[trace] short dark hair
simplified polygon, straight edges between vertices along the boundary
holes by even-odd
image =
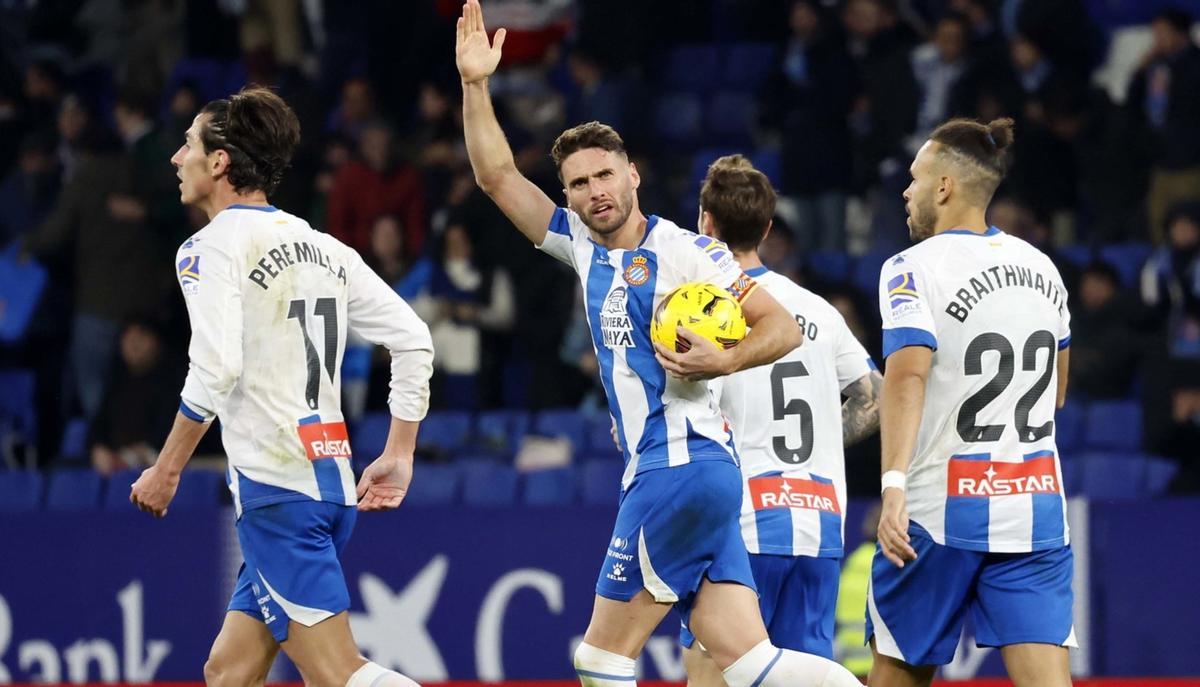
[[[711,214],[720,239],[736,252],[755,251],[765,235],[774,215],[777,197],[769,179],[742,155],[728,155],[717,159],[709,167],[701,188],[700,199],[701,208]]]
[[[572,154],[581,150],[591,148],[597,148],[627,156],[625,145],[620,135],[611,126],[595,121],[575,126],[561,133],[555,141],[551,150],[551,157],[560,175],[563,161]]]
[[[949,156],[973,173],[963,181],[984,204],[988,203],[1007,172],[1006,151],[1013,141],[1013,129],[1014,121],[1010,118],[1001,118],[984,123],[963,117],[947,121],[936,128],[930,136],[930,140],[942,146],[941,153]]]
[[[199,136],[206,153],[224,149],[230,156],[228,179],[236,191],[261,190],[269,195],[277,188],[299,142],[300,126],[295,114],[282,98],[266,88],[248,86],[229,98],[211,101],[202,108],[200,114],[209,116],[208,121],[202,125]]]

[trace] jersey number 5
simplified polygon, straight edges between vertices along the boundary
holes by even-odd
[[[794,398],[785,402],[784,379],[808,376],[809,373],[802,361],[792,361],[773,365],[770,377],[774,420],[782,420],[789,415],[798,415],[801,434],[801,445],[797,448],[789,447],[785,436],[772,436],[772,447],[777,459],[790,464],[799,464],[808,460],[813,452],[813,430],[814,422],[812,409],[808,402],[799,398]]]
[[[317,410],[319,404],[320,374],[321,362],[307,328],[307,304],[304,299],[291,300],[287,319],[297,319],[302,335],[305,348],[307,372],[305,394],[307,405],[312,410]],[[315,302],[314,315],[322,318],[324,322],[324,365],[332,384],[334,376],[339,340],[336,298],[318,298]]]
[[[1004,425],[977,425],[977,415],[1003,392],[1013,380],[1015,369],[1015,359],[1013,345],[1001,334],[990,332],[978,335],[967,347],[964,363],[966,375],[982,375],[982,358],[985,351],[994,351],[1000,355],[996,374],[990,381],[963,403],[957,417],[957,430],[963,441],[971,443],[999,441],[1003,433]],[[1052,419],[1037,426],[1029,426],[1029,414],[1050,384],[1056,361],[1056,339],[1049,331],[1040,330],[1032,333],[1023,346],[1021,366],[1023,371],[1030,372],[1037,371],[1038,350],[1047,349],[1047,367],[1017,402],[1014,415],[1014,426],[1021,442],[1028,443],[1047,437],[1052,433],[1054,423]]]

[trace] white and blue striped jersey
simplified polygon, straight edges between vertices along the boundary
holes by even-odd
[[[557,208],[552,218],[547,236],[539,248],[572,267],[581,279],[588,321],[611,414],[616,424],[627,467],[621,485],[626,489],[639,473],[704,460],[736,461],[732,433],[707,382],[689,382],[667,375],[656,359],[650,337],[650,321],[659,301],[682,283],[707,282],[729,289],[740,302],[753,291],[757,284],[744,273],[725,244],[684,229],[667,220],[650,215],[642,242],[635,250],[609,250],[594,242],[579,216],[569,209]]]
[[[905,346],[925,346],[934,350],[917,442],[907,473],[907,503],[910,519],[925,528],[936,543],[969,550],[1011,553],[1059,548],[1069,542],[1062,477],[1054,429],[1058,373],[1056,354],[1070,344],[1070,320],[1066,290],[1053,262],[1030,244],[992,227],[984,235],[957,228],[931,237],[888,260],[881,271],[879,291],[885,357]]]
[[[746,271],[794,317],[805,333],[805,342],[772,364],[748,369],[718,380],[719,405],[733,427],[743,475],[742,535],[749,553],[838,558],[842,555],[846,492],[842,423],[842,390],[871,372],[875,366],[838,311],[825,300],[785,277],[761,267]]]
[[[289,501],[313,500],[355,505],[356,497],[350,445],[340,406],[341,364],[349,328],[371,342],[386,346],[392,353],[391,415],[404,420],[419,421],[426,415],[433,349],[428,328],[407,304],[350,249],[330,235],[316,231],[302,219],[270,206],[231,206],[217,214],[212,221],[180,246],[175,263],[191,323],[190,368],[181,395],[180,412],[201,423],[219,416],[228,463],[228,480],[238,515],[247,510]]]

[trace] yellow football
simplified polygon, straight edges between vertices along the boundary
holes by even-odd
[[[688,283],[677,288],[662,299],[655,311],[651,324],[651,339],[670,350],[683,352],[691,348],[687,341],[677,337],[677,326],[681,326],[715,344],[718,348],[727,349],[736,345],[745,337],[747,326],[740,304],[729,291],[709,283]]]

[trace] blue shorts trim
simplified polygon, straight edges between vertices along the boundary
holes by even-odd
[[[356,508],[339,504],[309,500],[302,502],[287,502],[243,512],[236,527],[244,559],[228,610],[244,612],[263,621],[279,643],[287,641],[289,620],[309,626],[349,609],[349,594],[338,557],[350,538],[357,515]]]
[[[760,610],[773,646],[818,655],[832,660],[836,619],[835,615],[841,570],[839,559],[802,556],[785,556],[766,554],[751,554],[750,562],[759,595]],[[689,649],[696,639],[685,624],[680,630],[680,644]]]
[[[877,651],[912,665],[943,665],[951,662],[969,609],[975,625],[977,646],[999,647],[1022,643],[1041,643],[1059,646],[1075,646],[1072,612],[1073,554],[1069,546],[1027,553],[987,553],[935,544],[924,529],[913,522],[908,529],[917,558],[898,569],[876,548],[868,597],[866,638],[875,637]]]
[[[685,619],[689,616],[694,597],[705,577],[715,582],[734,582],[754,589],[754,579],[741,535],[739,521],[742,494],[740,471],[732,462],[705,460],[639,474],[623,496],[596,588],[598,596],[626,602],[646,588],[659,602],[672,603]]]

